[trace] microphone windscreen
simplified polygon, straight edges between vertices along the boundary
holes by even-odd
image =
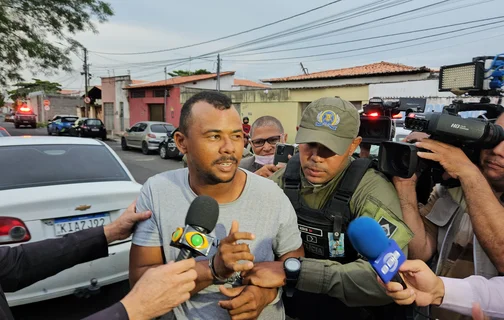
[[[356,251],[369,260],[374,260],[380,256],[387,249],[389,241],[383,228],[373,219],[369,217],[360,217],[350,222],[347,232],[349,239]]]
[[[203,195],[195,198],[190,205],[185,221],[185,225],[197,226],[205,229],[209,233],[214,229],[218,219],[219,215],[219,206],[216,200],[209,196]]]

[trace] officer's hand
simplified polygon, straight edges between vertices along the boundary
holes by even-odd
[[[227,288],[221,285],[219,288],[222,294],[232,299],[225,301],[219,301],[219,306],[224,309],[227,309],[232,320],[239,320],[256,319],[267,305],[273,301],[276,298],[278,291],[277,289],[261,288],[251,285],[232,288]]]
[[[136,223],[146,220],[151,216],[151,212],[147,211],[139,213],[136,213],[136,200],[121,214],[122,215],[110,224],[104,227],[104,232],[108,243],[128,238],[132,233],[133,228]]]
[[[283,287],[286,282],[286,277],[282,261],[273,261],[271,262],[266,262],[256,263],[253,269],[242,273],[243,280],[243,284],[250,284],[266,288],[274,288]]]
[[[256,171],[255,170],[255,174],[268,178],[281,168],[281,166],[277,166],[273,164],[269,164],[265,165]]]
[[[239,232],[239,225],[237,221],[233,221],[230,231],[228,236],[220,241],[218,251],[214,259],[214,265],[215,271],[219,277],[228,278],[235,272],[239,272],[249,270],[253,268],[254,255],[250,251],[248,244],[242,243],[237,243],[238,240],[254,240],[256,236],[248,232]],[[247,262],[243,263],[237,263],[242,260]]]
[[[385,287],[387,295],[394,299],[397,304],[404,305],[409,305],[415,302],[419,306],[427,306],[431,304],[439,305],[444,297],[444,285],[441,279],[435,275],[427,265],[422,260],[406,260],[401,266],[399,270],[408,288],[403,289],[402,285],[396,282],[390,282],[386,285],[377,277],[378,281]]]
[[[176,307],[190,298],[190,293],[196,286],[197,273],[194,269],[195,265],[195,259],[189,259],[174,263],[174,262],[148,269],[139,280],[128,294],[121,301],[125,308],[130,319],[146,320],[155,318],[169,312]]]
[[[424,159],[432,160],[440,163],[443,167],[448,175],[453,178],[458,179],[475,173],[479,173],[479,169],[464,153],[461,149],[441,142],[429,139],[425,139],[421,142],[417,142],[416,145],[419,148],[423,148],[432,152],[417,152],[418,156]]]

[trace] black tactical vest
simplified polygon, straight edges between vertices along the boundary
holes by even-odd
[[[349,204],[352,197],[363,176],[372,165],[372,160],[363,158],[354,160],[345,171],[334,192],[323,208],[317,210],[309,208],[304,202],[300,195],[301,183],[301,167],[298,153],[289,160],[283,177],[284,191],[290,200],[297,214],[299,231],[301,232],[306,258],[327,259],[343,263],[351,262],[357,260],[357,253],[346,236],[346,230],[349,224],[355,217],[350,211]]]

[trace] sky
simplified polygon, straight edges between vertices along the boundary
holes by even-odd
[[[256,0],[251,2],[224,0],[214,1],[108,0],[115,13],[107,22],[97,25],[98,34],[87,32],[78,34],[74,37],[89,50],[89,62],[93,85],[100,84],[100,77],[130,74],[133,79],[153,81],[164,79],[164,66],[169,71],[180,69],[205,69],[216,72],[218,52],[222,58],[221,71],[236,71],[235,77],[257,81],[264,79],[302,74],[301,62],[308,73],[349,67],[384,61],[419,67],[423,66],[438,68],[443,65],[469,62],[474,57],[504,53],[504,14],[499,13],[497,5],[500,0],[316,0]],[[45,79],[60,82],[65,89],[83,89],[82,57],[72,55],[75,71],[69,73],[63,72]],[[275,22],[324,5],[328,5],[320,9],[256,30],[225,39],[188,48],[149,54],[123,55],[129,53],[154,51],[190,45],[226,36]],[[259,38],[277,34],[277,38],[269,40]],[[25,69],[24,76],[28,79],[34,77]],[[254,44],[242,45],[256,39]],[[242,47],[231,50],[236,44]]]

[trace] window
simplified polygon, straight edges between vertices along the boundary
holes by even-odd
[[[22,146],[6,146],[0,148],[0,167],[11,169],[3,172],[0,181],[0,190],[67,184],[112,181],[131,181],[126,172],[120,164],[105,146],[81,145],[24,145]]]
[[[137,132],[141,132],[145,131],[146,127],[147,129],[147,124],[143,123],[139,124],[137,131]]]
[[[61,120],[61,122],[71,122],[73,123],[79,119],[76,117],[63,117]]]
[[[151,131],[155,133],[165,133],[169,134],[175,130],[176,129],[172,126],[163,124],[153,124],[155,125],[151,125]]]
[[[97,119],[90,119],[86,121],[86,124],[89,125],[96,125],[101,126],[102,124],[101,120]]]
[[[133,90],[131,93],[131,97],[134,98],[144,98],[145,96],[145,90]]]
[[[155,97],[163,97],[164,99],[165,90],[163,89],[159,90],[154,90],[153,95]]]

